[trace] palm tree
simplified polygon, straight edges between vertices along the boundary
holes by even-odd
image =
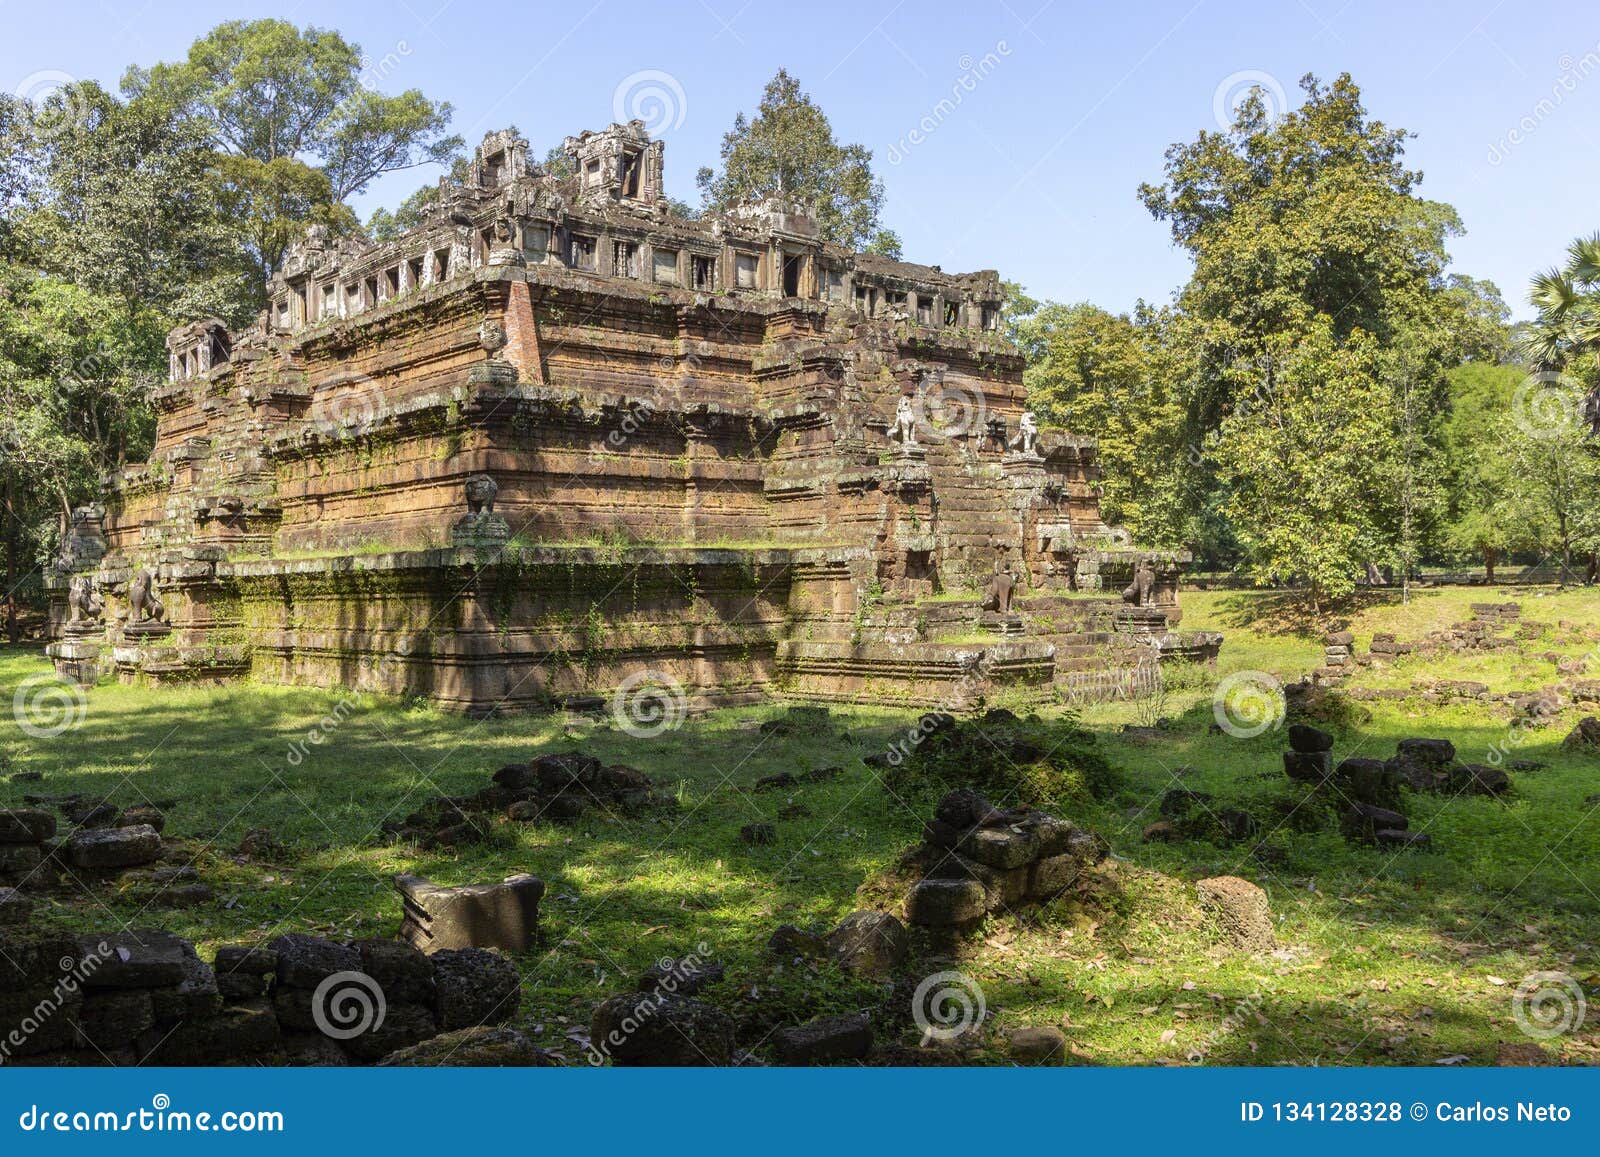
[[[1562,370],[1588,357],[1594,357],[1596,367],[1600,369],[1600,233],[1572,241],[1565,266],[1538,273],[1531,281],[1530,302],[1537,310],[1537,318],[1526,328],[1519,343],[1522,352],[1542,370]]]

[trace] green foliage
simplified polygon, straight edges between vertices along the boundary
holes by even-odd
[[[61,522],[72,506],[95,498],[101,473],[147,451],[152,424],[143,399],[154,377],[149,367],[164,363],[165,318],[148,308],[15,265],[0,264],[0,476],[8,489],[13,517],[6,520],[5,535],[31,560],[42,563],[58,545]]]
[[[1034,806],[1046,809],[1108,798],[1121,785],[1121,776],[1097,746],[1095,735],[1081,727],[1069,712],[1046,721],[1035,714],[1022,718],[1007,710],[995,707],[979,718],[957,721],[949,716],[928,716],[890,748],[899,760],[892,759],[884,781],[892,791],[925,800],[957,787],[975,788],[998,806]]]
[[[240,232],[264,280],[279,264],[288,242],[313,221],[351,230],[357,223],[343,203],[381,174],[428,164],[448,164],[459,155],[462,139],[446,133],[452,110],[448,102],[433,102],[413,88],[391,96],[378,92],[376,82],[401,64],[393,53],[375,65],[364,62],[360,48],[336,32],[266,19],[224,22],[194,43],[184,61],[127,70],[122,87],[127,97],[168,107],[199,125],[209,149],[217,155],[217,191],[229,218],[241,221]]]
[[[1403,165],[1405,133],[1368,116],[1354,82],[1344,74],[1328,86],[1307,75],[1302,106],[1272,119],[1257,92],[1244,101],[1231,128],[1168,149],[1164,183],[1140,187],[1140,198],[1196,262],[1168,328],[1173,380],[1182,383],[1184,424],[1196,450],[1186,491],[1188,524],[1207,532],[1218,517],[1259,581],[1305,580],[1314,605],[1350,594],[1364,565],[1393,565],[1403,575],[1442,539],[1448,496],[1439,422],[1448,409],[1448,369],[1464,360],[1491,362],[1506,349],[1505,308],[1492,284],[1445,276],[1445,240],[1461,230],[1452,208],[1416,196],[1420,175]]]
[[[1519,345],[1522,353],[1541,368],[1558,370],[1569,369],[1592,376],[1600,362],[1600,233],[1572,241],[1564,266],[1548,269],[1531,279],[1530,300],[1538,312],[1535,321],[1522,333]]]
[[[708,207],[719,211],[744,201],[780,195],[816,204],[822,237],[856,250],[869,249],[896,258],[899,254],[899,238],[881,228],[879,219],[884,196],[882,182],[871,171],[871,152],[859,144],[839,145],[828,118],[785,70],[781,69],[767,85],[753,120],[740,113],[721,143],[722,172],[702,167],[696,179]]]
[[[1090,304],[1032,303],[1016,290],[1008,303],[1011,332],[1030,359],[1024,375],[1030,405],[1042,422],[1097,437],[1102,471],[1102,515],[1109,524],[1125,526],[1139,542],[1179,543],[1186,537],[1183,523],[1184,491],[1191,465],[1182,448],[1186,433],[1180,386],[1172,371],[1172,351],[1168,336],[1170,317],[1141,305],[1135,316],[1115,315]]]

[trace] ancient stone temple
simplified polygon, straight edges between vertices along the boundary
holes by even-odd
[[[821,239],[806,206],[770,201],[691,221],[672,214],[662,194],[663,147],[634,122],[566,139],[573,175],[544,174],[512,132],[487,135],[463,184],[442,183],[432,217],[398,240],[378,243],[311,230],[272,278],[268,310],[244,333],[207,320],[171,332],[169,381],[154,392],[159,431],[150,461],[106,480],[102,504],[78,511],[51,581],[57,635],[49,650],[63,674],[141,681],[242,677],[414,694],[471,712],[594,702],[647,677],[678,685],[694,705],[773,696],[938,705],[1006,684],[1038,698],[1115,693],[1162,656],[1211,657],[1218,637],[1177,631],[1179,553],[1140,547],[1099,518],[1094,438],[1037,425],[1025,407],[1021,357],[1000,331],[1001,287],[995,271],[960,274],[849,251]]]

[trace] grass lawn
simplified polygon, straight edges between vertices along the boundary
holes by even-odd
[[[777,1025],[839,1010],[899,1007],[906,992],[847,978],[830,965],[775,965],[763,949],[778,923],[831,925],[853,908],[893,900],[887,875],[918,834],[941,785],[896,797],[861,760],[912,721],[905,714],[836,710],[831,732],[772,736],[754,729],[782,707],[719,712],[645,741],[595,723],[570,734],[561,719],[528,717],[474,721],[393,700],[342,701],[342,692],[256,686],[145,689],[104,684],[91,690],[82,723],[53,739],[30,739],[7,718],[0,736],[9,773],[43,772],[43,781],[0,780],[0,804],[21,805],[23,795],[91,794],[121,804],[168,804],[168,828],[218,895],[213,905],[168,912],[113,884],[64,889],[41,901],[41,916],[88,930],[128,924],[167,927],[208,947],[302,930],[337,936],[392,935],[401,917],[391,875],[407,870],[450,885],[529,871],[545,879],[544,946],[521,960],[525,993],[516,1025],[578,1063],[583,1051],[567,1034],[586,1027],[592,1007],[659,958],[702,950],[729,968],[707,997],[733,1012],[748,1047]],[[1270,859],[1242,844],[1142,842],[1164,791],[1183,785],[1264,816],[1296,789],[1281,773],[1282,730],[1243,740],[1212,732],[1211,684],[1231,671],[1260,670],[1290,680],[1320,662],[1320,633],[1278,629],[1289,615],[1271,592],[1187,593],[1185,625],[1227,633],[1217,672],[1188,672],[1158,705],[1168,724],[1158,733],[1121,734],[1123,724],[1150,722],[1151,704],[1098,704],[1080,713],[1126,778],[1114,798],[1061,810],[1108,838],[1115,854],[1098,895],[1068,897],[1025,917],[990,920],[955,963],[983,989],[992,1030],[1045,1023],[1065,1029],[1080,1063],[1365,1064],[1495,1063],[1502,1043],[1531,1044],[1513,1020],[1514,990],[1533,971],[1565,972],[1596,998],[1600,967],[1600,760],[1560,751],[1578,710],[1529,735],[1514,755],[1549,767],[1516,773],[1506,799],[1407,796],[1412,827],[1434,837],[1431,851],[1396,854],[1350,845],[1308,805],[1259,840],[1279,851]],[[678,798],[678,810],[636,819],[591,812],[572,825],[502,823],[484,846],[427,852],[385,842],[378,829],[437,795],[475,792],[501,764],[572,746],[643,769]],[[1410,638],[1468,617],[1468,602],[1512,597],[1549,630],[1517,651],[1412,659],[1357,675],[1352,686],[1406,686],[1424,674],[1529,691],[1559,679],[1543,652],[1583,656],[1600,638],[1600,595],[1590,592],[1445,590],[1363,607],[1348,618],[1362,651],[1375,630]],[[1496,705],[1433,706],[1416,699],[1357,704],[1368,716],[1341,730],[1335,753],[1387,756],[1409,734],[1450,738],[1469,762],[1505,739],[1509,720]],[[1222,872],[1246,876],[1267,889],[1279,924],[1276,954],[1239,957],[1216,944],[1193,900],[1192,880]],[[1600,1058],[1600,1012],[1585,1025],[1542,1043],[1548,1059],[1584,1063]],[[48,667],[35,650],[0,650],[0,695]],[[843,774],[781,792],[754,792],[758,777],[831,765]],[[267,859],[238,855],[242,835],[266,827],[284,847]],[[757,820],[776,823],[775,845],[746,847],[738,829]],[[1003,1060],[997,1031],[969,1059]],[[911,978],[952,966],[950,961],[918,960]],[[904,1018],[888,1029],[917,1041]]]

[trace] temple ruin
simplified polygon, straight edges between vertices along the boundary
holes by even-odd
[[[945,705],[1003,686],[1038,700],[1122,694],[1161,657],[1212,658],[1219,636],[1178,630],[1181,553],[1138,545],[1100,520],[1094,438],[1038,425],[1025,407],[1021,356],[1001,333],[1002,286],[995,271],[958,274],[845,249],[822,239],[808,206],[772,200],[689,221],[670,211],[663,192],[663,147],[635,121],[566,139],[572,175],[545,174],[514,132],[487,135],[463,184],[443,182],[429,219],[397,240],[379,243],[312,229],[271,279],[267,311],[241,334],[212,319],[170,333],[170,379],[152,395],[159,428],[150,460],[106,479],[100,504],[79,509],[51,577],[55,664],[68,677],[158,681],[241,678],[410,694],[472,712],[600,703],[649,672],[700,706],[764,698]]]

